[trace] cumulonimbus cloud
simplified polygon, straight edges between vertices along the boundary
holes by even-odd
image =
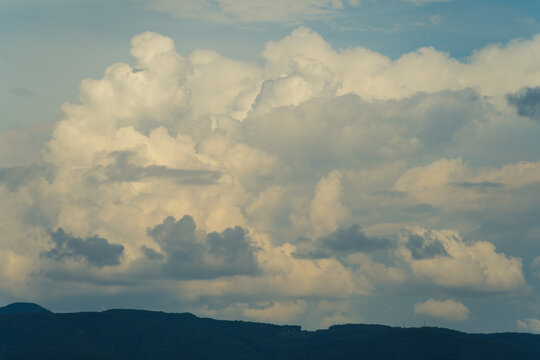
[[[508,214],[534,207],[535,197],[524,191],[535,190],[540,180],[540,165],[528,150],[537,145],[535,122],[518,120],[505,95],[540,85],[529,75],[539,70],[540,37],[485,47],[464,61],[432,48],[422,48],[393,59],[361,47],[334,50],[321,36],[307,28],[298,28],[279,41],[269,42],[262,53],[262,64],[234,60],[204,49],[180,56],[171,38],[150,31],[135,36],[131,43],[134,66],[120,62],[109,67],[101,79],[86,79],[81,84],[78,101],[63,105],[61,116],[34,164],[26,154],[10,157],[17,141],[33,146],[32,136],[1,135],[2,167],[0,174],[1,223],[0,284],[11,293],[18,283],[31,284],[37,268],[68,266],[77,261],[89,265],[76,268],[104,281],[113,274],[130,285],[142,278],[151,280],[155,287],[178,290],[186,299],[216,297],[222,309],[233,307],[234,295],[249,298],[249,304],[275,304],[256,308],[249,314],[261,318],[282,306],[297,314],[311,307],[295,300],[300,298],[344,300],[396,290],[411,284],[452,292],[488,293],[517,292],[526,284],[519,253],[503,253],[497,241],[520,241],[521,237],[493,238],[469,231],[485,224],[480,212],[494,222],[501,215],[488,209],[502,208]],[[508,146],[499,160],[501,139],[528,146]],[[65,293],[86,291],[72,279]],[[55,243],[47,229],[64,229],[53,232]]]

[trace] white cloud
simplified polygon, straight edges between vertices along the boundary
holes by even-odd
[[[506,202],[509,193],[522,187],[540,182],[540,162],[532,162],[522,161],[512,164],[508,164],[501,167],[485,167],[478,169],[471,169],[461,158],[449,159],[442,158],[428,165],[414,167],[406,171],[395,183],[394,189],[407,194],[419,202],[443,208],[472,208],[485,207],[488,201],[492,203],[497,201]]]
[[[420,281],[428,281],[435,285],[447,288],[465,289],[475,292],[502,292],[513,291],[523,286],[525,282],[522,271],[522,262],[520,258],[509,257],[502,253],[497,253],[494,245],[486,241],[478,241],[464,242],[457,231],[449,230],[428,230],[420,228],[413,229],[407,234],[400,237],[401,246],[396,252],[396,256],[404,261],[410,269],[412,275]]]
[[[432,299],[430,299],[425,302],[414,304],[414,310],[415,314],[420,314],[455,322],[461,322],[467,320],[469,316],[469,310],[463,303],[450,299],[444,301],[440,301]]]
[[[306,312],[306,302],[301,300],[292,301],[274,302],[260,304],[262,308],[247,308],[243,310],[243,314],[248,318],[263,322],[281,323],[286,323],[292,321],[301,313]]]
[[[518,320],[517,322],[518,326],[523,329],[527,331],[529,331],[533,333],[540,334],[540,320],[532,318],[528,318],[530,319]]]
[[[170,216],[179,219],[189,214],[204,233],[241,225],[257,247],[255,259],[261,271],[253,276],[155,282],[190,299],[208,296],[229,298],[240,295],[250,299],[250,316],[262,318],[283,307],[292,317],[303,314],[298,298],[353,299],[419,283],[451,291],[498,292],[519,290],[524,283],[520,258],[496,252],[494,244],[486,241],[464,242],[456,231],[429,231],[422,227],[448,222],[455,210],[485,209],[494,203],[516,204],[515,192],[540,182],[539,162],[515,161],[486,167],[467,163],[467,152],[474,152],[475,135],[500,135],[500,124],[514,127],[515,115],[493,99],[522,86],[540,83],[538,62],[529,58],[540,50],[540,38],[482,49],[464,63],[432,48],[423,48],[394,60],[360,47],[336,51],[314,31],[300,27],[282,40],[268,43],[262,54],[263,65],[234,60],[211,51],[197,50],[185,57],[177,53],[172,39],[149,31],[136,36],[131,43],[136,66],[121,63],[110,65],[101,79],[86,79],[81,84],[78,101],[62,106],[62,114],[39,158],[36,148],[26,154],[24,143],[34,147],[33,135],[11,131],[0,135],[0,192],[1,256],[0,276],[1,290],[15,294],[43,291],[46,274],[56,273],[57,284],[67,280],[78,285],[60,286],[59,295],[99,290],[98,282],[154,277],[157,266],[146,258],[141,249],[160,247],[148,232]],[[380,255],[344,254],[323,259],[297,259],[293,254],[299,245],[298,237],[317,238],[359,223],[368,235],[390,238],[408,224],[423,241],[412,251],[408,236],[403,237],[392,259],[379,249]],[[53,264],[39,255],[51,247],[47,229],[54,231],[59,227],[75,237],[88,238],[96,234],[125,249],[121,265],[92,270],[70,258],[65,264]],[[325,319],[343,319],[346,310],[318,314]],[[473,217],[457,228],[464,231],[478,226]],[[493,68],[504,69],[494,81]],[[39,163],[39,168],[11,169]]]

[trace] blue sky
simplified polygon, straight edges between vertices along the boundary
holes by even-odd
[[[469,331],[540,331],[540,228],[536,220],[540,210],[540,76],[540,3],[529,1],[300,0],[295,2],[251,0],[72,0],[8,0],[0,4],[0,197],[5,209],[0,211],[0,264],[0,297],[0,301],[32,300],[59,311],[130,307],[192,312],[206,316],[301,324],[311,329],[341,322],[431,324]]]

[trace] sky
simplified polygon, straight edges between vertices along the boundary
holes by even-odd
[[[397,326],[442,326],[470,332],[514,331],[540,333],[540,58],[540,3],[531,1],[467,0],[185,0],[3,0],[0,9],[0,304],[30,300],[57,312],[134,308],[194,313],[199,316],[300,325],[309,330],[344,323],[376,323]]]

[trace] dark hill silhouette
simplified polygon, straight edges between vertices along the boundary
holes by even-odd
[[[268,324],[238,321],[223,321],[197,317],[188,313],[170,313],[134,310],[110,310],[102,312],[61,313],[29,313],[0,315],[0,359],[151,359],[309,359],[367,359],[372,360],[397,359],[408,360],[491,359],[534,360],[540,359],[540,335],[512,333],[488,334],[469,334],[441,328],[400,328],[377,325],[347,325],[333,326],[326,330],[304,331],[298,326],[280,326]]]
[[[0,308],[0,314],[11,314],[32,313],[50,313],[50,311],[34,303],[22,302],[16,302]]]

